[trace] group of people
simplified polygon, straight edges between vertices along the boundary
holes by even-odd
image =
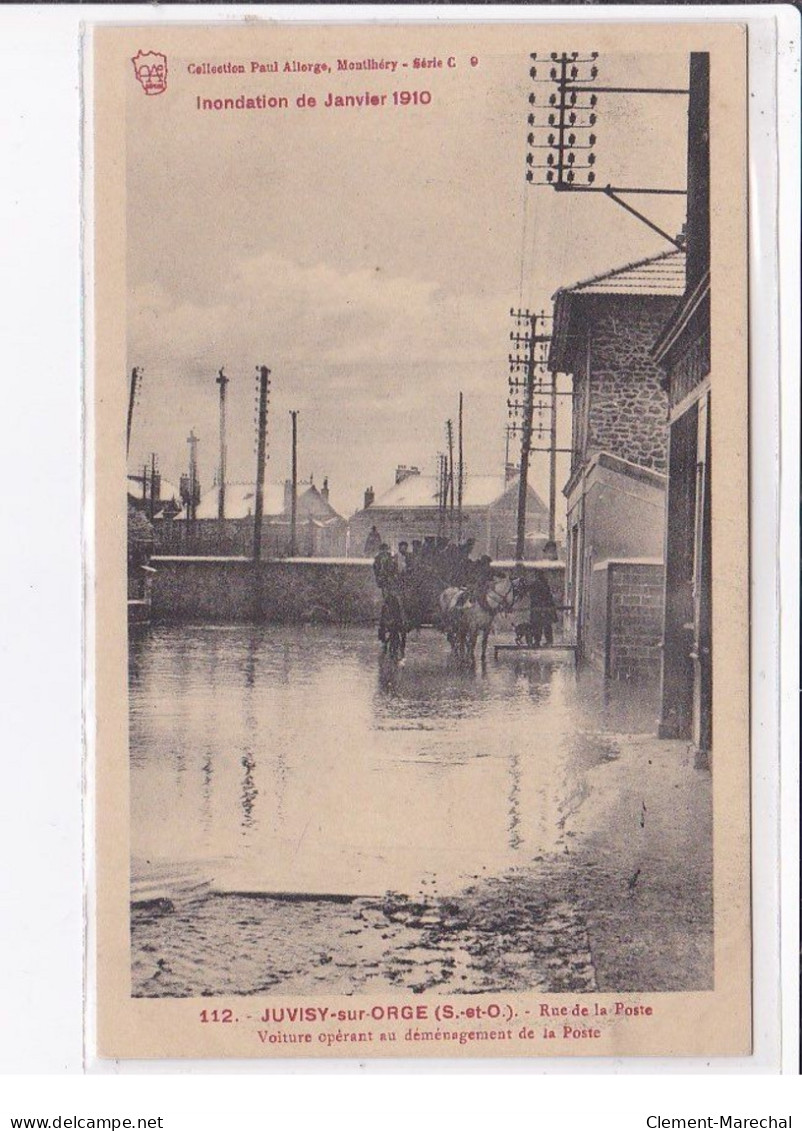
[[[416,619],[427,620],[419,607],[434,606],[440,591],[448,587],[459,587],[464,591],[460,601],[466,604],[475,602],[484,607],[486,597],[498,574],[493,568],[490,556],[485,554],[475,560],[470,556],[475,545],[472,538],[457,546],[445,539],[429,538],[415,542],[400,541],[394,555],[373,526],[368,539],[371,551],[375,548],[373,568],[376,582],[384,598],[378,638],[385,644],[391,623],[400,624],[405,632]],[[529,603],[529,621],[516,626],[516,642],[534,647],[553,645],[553,627],[558,618],[555,603],[545,572],[529,570],[519,563],[513,570],[511,578],[519,596],[527,596]],[[544,556],[556,558],[556,545],[548,542],[544,548]]]

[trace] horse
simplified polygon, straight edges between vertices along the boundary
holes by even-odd
[[[473,660],[477,639],[481,636],[481,661],[486,662],[487,644],[493,621],[498,614],[512,609],[519,596],[517,585],[507,577],[495,578],[480,599],[473,597],[464,589],[456,587],[448,587],[440,594],[439,605],[444,631],[456,655],[467,660]]]
[[[407,625],[403,607],[398,595],[389,591],[385,596],[380,615],[379,632],[379,639],[383,646],[384,652],[392,659],[400,662],[404,661],[407,633]]]

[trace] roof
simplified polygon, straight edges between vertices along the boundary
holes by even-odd
[[[640,482],[654,486],[660,489],[665,489],[668,474],[633,462],[608,451],[601,450],[592,455],[585,465],[585,472],[589,472],[597,465]]]
[[[311,517],[323,524],[341,517],[313,484],[308,484],[305,489],[298,492],[298,520],[307,521]],[[241,519],[255,514],[255,485],[251,483],[227,483],[225,490],[225,519]],[[276,517],[285,515],[285,484],[264,483],[263,516]],[[215,484],[204,493],[197,507],[196,519],[218,518],[219,488]]]
[[[638,261],[559,289],[553,296],[554,304],[553,332],[548,361],[549,366],[553,371],[570,372],[572,368],[572,351],[577,339],[574,315],[580,316],[576,304],[586,296],[628,296],[639,299],[672,298],[679,301],[685,290],[685,268],[686,258],[684,250],[673,250],[662,254]]]
[[[324,496],[314,483],[310,483],[305,490],[298,492],[297,501],[298,513],[301,517],[310,515],[316,519],[324,521],[343,518]]]
[[[709,269],[702,276],[697,283],[688,290],[667,322],[652,349],[654,358],[671,370],[671,355],[678,343],[694,332],[692,327],[701,317],[703,327],[709,327],[710,315],[709,311],[711,282]],[[702,332],[697,328],[697,335]]]
[[[160,476],[159,485],[160,491],[159,502],[165,502],[174,499],[179,500],[180,496],[179,489],[173,484],[164,478]],[[128,474],[128,494],[135,498],[142,498],[142,472],[138,474]]]
[[[578,282],[558,290],[553,298],[565,293],[580,294],[628,294],[682,296],[685,290],[686,255],[684,250],[676,249],[659,255],[640,260]]]
[[[439,483],[438,476],[410,475],[390,488],[371,505],[370,510],[385,508],[438,508]],[[518,491],[518,477],[507,481],[504,475],[474,475],[467,477],[464,486],[462,502],[463,508],[485,508],[495,503],[511,490]],[[530,496],[535,495],[539,504],[544,505],[530,485]]]
[[[240,519],[255,514],[255,485],[251,483],[227,483],[225,489],[225,519]],[[264,489],[263,515],[281,515],[284,510],[284,486],[266,482]],[[219,487],[215,486],[208,489],[202,496],[197,508],[196,519],[218,518]]]

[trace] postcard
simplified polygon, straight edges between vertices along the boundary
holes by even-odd
[[[746,30],[735,22],[589,23],[254,21],[88,28],[88,302],[93,330],[86,382],[91,403],[92,639],[97,1054],[117,1058],[725,1056],[751,1050],[746,93]]]

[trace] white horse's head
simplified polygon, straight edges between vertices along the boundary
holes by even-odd
[[[494,581],[492,585],[487,591],[484,599],[488,609],[494,613],[511,610],[516,602],[517,596],[514,585],[510,578],[505,576]]]
[[[441,613],[446,615],[452,613],[456,607],[460,599],[465,593],[464,589],[457,587],[449,587],[442,592],[438,598],[438,602]]]

